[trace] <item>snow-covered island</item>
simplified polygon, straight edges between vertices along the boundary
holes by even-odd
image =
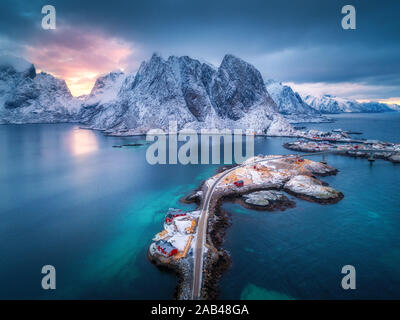
[[[185,202],[195,202],[199,207],[193,212],[183,212],[177,209],[171,209],[167,212],[163,225],[163,230],[154,236],[153,241],[148,250],[148,258],[155,264],[172,270],[177,273],[179,279],[175,299],[190,299],[193,280],[194,256],[195,244],[197,240],[198,225],[204,203],[204,197],[214,184],[218,181],[211,196],[208,209],[208,224],[205,245],[203,249],[204,258],[201,298],[206,299],[212,299],[216,297],[217,282],[220,276],[228,267],[230,263],[229,255],[222,247],[224,232],[229,225],[229,218],[226,212],[221,210],[222,201],[238,201],[255,209],[268,211],[281,210],[294,205],[295,201],[288,197],[292,197],[324,204],[336,203],[343,198],[343,194],[315,177],[337,174],[338,170],[325,164],[305,159],[295,155],[289,156],[276,156],[270,155],[253,157],[247,160],[240,166],[222,168],[219,173],[208,179],[196,190],[184,199]]]

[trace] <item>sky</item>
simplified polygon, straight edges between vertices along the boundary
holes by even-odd
[[[299,92],[317,95],[330,94],[353,99],[400,103],[400,1],[378,0],[220,0],[117,0],[111,1],[65,0],[61,1],[17,0],[0,0],[0,54],[11,54],[20,56],[35,64],[36,68],[66,80],[67,84],[74,95],[87,94],[99,75],[119,69],[129,72],[135,72],[142,61],[150,58],[154,51],[165,57],[172,55],[186,55],[219,65],[224,55],[228,53],[233,54],[249,62],[259,69],[265,80],[274,79],[290,85]],[[42,6],[52,4],[56,10],[56,30],[44,30],[41,26]],[[344,16],[341,12],[342,6],[352,4],[356,10],[356,30],[344,30],[340,24]]]

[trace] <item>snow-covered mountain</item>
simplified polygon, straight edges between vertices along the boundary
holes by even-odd
[[[265,84],[268,92],[276,104],[279,112],[285,115],[296,115],[300,114],[311,115],[315,115],[319,114],[316,110],[303,101],[301,97],[298,93],[293,91],[292,88],[279,82],[272,80],[268,80]]]
[[[400,112],[400,105],[396,104],[387,104],[388,107],[394,111]]]
[[[80,103],[77,99],[73,98],[65,82],[50,75],[42,72],[37,74],[34,66],[23,59],[8,56],[4,56],[0,58],[0,123],[44,123],[67,122],[73,121],[77,115],[80,107]]]
[[[396,110],[396,105],[392,105],[376,102],[363,102],[365,103],[360,103],[362,112],[376,113],[385,112],[399,111],[399,109]]]
[[[321,116],[321,113],[310,106],[306,103],[298,93],[293,91],[291,87],[271,79],[265,82],[266,88],[271,97],[274,101],[277,106],[279,112],[291,123],[318,122],[328,122],[333,121],[325,116]]]
[[[98,77],[92,89],[90,94],[83,99],[83,106],[94,106],[100,104],[104,104],[112,101],[116,99],[123,82],[126,77],[123,72],[118,70],[105,75]]]
[[[333,96],[329,95],[324,95],[317,97],[309,95],[304,96],[304,101],[310,105],[313,108],[322,113],[327,114],[342,113],[363,112],[367,113],[376,112],[389,112],[394,110],[390,108],[385,104],[378,103],[374,102],[360,103],[354,100],[346,99]]]
[[[143,62],[137,73],[126,75],[118,70],[98,78],[90,94],[84,97],[74,98],[64,81],[42,72],[37,74],[34,66],[25,60],[7,56],[0,57],[0,123],[36,123],[83,122],[89,127],[120,135],[141,134],[155,128],[167,130],[170,121],[177,121],[178,129],[187,128],[198,130],[205,128],[248,129],[273,135],[290,135],[296,133],[289,123],[317,121],[321,121],[320,113],[362,112],[382,112],[398,110],[399,106],[390,106],[378,103],[359,103],[355,101],[326,95],[319,97],[307,96],[303,99],[289,87],[274,81],[263,82],[260,72],[250,64],[232,55],[226,55],[218,68],[186,56],[180,57],[172,56],[165,60],[155,53],[149,61]]]
[[[271,135],[288,135],[295,132],[288,122],[277,112],[277,107],[266,90],[261,74],[256,68],[244,61],[232,55],[226,55],[218,68],[186,56],[180,57],[172,56],[165,60],[161,56],[154,54],[149,61],[142,63],[136,75],[120,76],[113,80],[108,75],[106,80],[110,87],[117,88],[122,77],[120,88],[115,98],[106,101],[98,98],[99,94],[93,91],[89,98],[93,103],[86,102],[81,112],[82,119],[91,128],[100,129],[112,134],[124,135],[144,133],[151,129],[158,128],[167,131],[170,121],[177,121],[178,129],[187,128],[198,130],[205,128],[238,128],[267,133]]]

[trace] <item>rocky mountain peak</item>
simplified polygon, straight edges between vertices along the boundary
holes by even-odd
[[[76,99],[73,98],[64,80],[58,79],[51,75],[43,72],[37,74],[34,65],[22,59],[14,57],[0,57],[0,123],[25,123],[56,122],[74,121],[74,118],[80,106]]]
[[[66,80],[59,79],[49,74],[44,72],[39,72],[41,73],[37,74],[34,80],[39,90],[46,90],[50,93],[56,94],[60,94],[64,95],[69,98],[72,98],[72,95],[65,81]]]
[[[103,75],[96,79],[96,81],[91,91],[90,95],[92,96],[98,94],[100,94],[105,90],[110,87],[113,87],[115,83],[119,81],[124,75],[123,71],[118,70],[117,71],[113,71],[107,74]]]
[[[265,93],[264,82],[260,72],[252,65],[241,59],[231,54],[226,54],[223,59],[219,70],[225,72],[228,76],[229,81],[240,81],[243,87],[250,85],[260,93]]]
[[[187,127],[196,128],[222,126],[225,121],[229,121],[228,127],[237,126],[248,127],[255,117],[258,109],[260,119],[255,125],[255,130],[266,129],[276,113],[275,105],[265,89],[261,74],[256,68],[244,61],[232,55],[226,55],[219,68],[186,56],[174,56],[164,59],[158,54],[153,54],[150,60],[142,63],[136,75],[128,75],[122,84],[118,95],[112,104],[102,104],[91,110],[85,109],[87,122],[96,128],[105,128],[112,131],[125,130],[134,130],[142,132],[156,126],[163,129],[167,128],[170,120],[177,120],[178,128]]]

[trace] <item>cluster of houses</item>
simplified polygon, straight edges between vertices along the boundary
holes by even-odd
[[[166,214],[164,221],[164,229],[154,236],[152,245],[150,246],[151,253],[163,256],[167,258],[172,257],[176,260],[181,259],[192,253],[193,240],[196,229],[198,218],[200,214],[200,211],[185,212],[180,209],[170,208]]]

